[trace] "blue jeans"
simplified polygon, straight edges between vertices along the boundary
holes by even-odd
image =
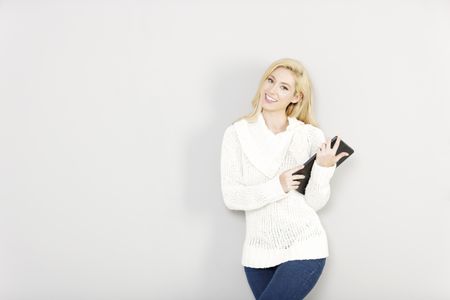
[[[287,261],[274,267],[264,268],[252,268],[244,266],[245,273],[249,284],[256,300],[267,300],[271,299],[282,300],[298,300],[302,299],[310,292],[317,282],[321,274],[325,264],[326,258],[303,260],[297,260]]]

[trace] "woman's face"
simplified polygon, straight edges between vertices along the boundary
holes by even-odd
[[[292,72],[284,67],[277,67],[268,77],[263,84],[261,88],[260,99],[262,106],[263,110],[270,111],[276,111],[280,110],[285,111],[286,107],[292,102],[298,102],[299,99],[298,96],[293,96],[294,94],[295,80]]]

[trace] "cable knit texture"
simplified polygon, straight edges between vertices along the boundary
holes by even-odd
[[[289,125],[285,132],[274,134],[266,127],[260,113],[257,122],[251,123],[243,119],[227,127],[224,132],[221,150],[221,184],[224,203],[228,209],[245,211],[246,223],[246,232],[241,263],[244,266],[256,268],[267,268],[289,260],[302,259],[312,259],[328,257],[328,246],[326,233],[317,214],[330,198],[330,181],[337,166],[323,167],[314,162],[311,175],[304,195],[294,190],[285,193],[278,176],[288,169],[301,165],[318,150],[319,146],[326,140],[322,130],[310,124],[306,124],[299,120],[289,117]],[[285,144],[270,147],[269,142]]]

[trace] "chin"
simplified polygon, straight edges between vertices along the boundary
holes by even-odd
[[[272,111],[280,109],[280,103],[272,104],[266,103],[265,100],[263,100],[259,103],[261,103],[262,108],[264,108],[264,109]]]

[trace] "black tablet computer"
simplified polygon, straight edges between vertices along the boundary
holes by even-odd
[[[307,160],[304,164],[304,168],[292,174],[295,175],[303,175],[306,177],[299,180],[300,184],[297,190],[300,194],[305,194],[305,190],[310,178],[313,165],[316,158],[316,154],[315,154]],[[348,156],[343,156],[336,164],[336,168],[355,152],[353,149],[340,138],[340,143],[335,155],[341,154],[339,153],[345,152],[349,154]],[[331,147],[333,147],[337,139],[337,135],[331,139]]]

